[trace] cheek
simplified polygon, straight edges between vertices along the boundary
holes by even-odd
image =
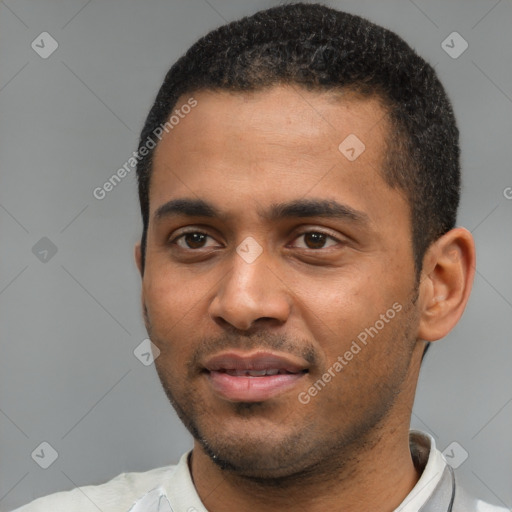
[[[343,377],[337,380],[332,388],[347,385],[348,380],[359,388],[368,390],[369,396],[372,392],[372,386],[387,379],[396,372],[402,373],[397,367],[404,356],[405,344],[403,328],[406,322],[406,296],[403,283],[399,287],[399,280],[390,281],[383,272],[379,279],[375,279],[375,274],[363,273],[357,278],[337,279],[324,288],[321,293],[310,297],[309,305],[316,315],[310,313],[310,325],[312,334],[324,356],[322,371],[328,370],[341,356],[343,368]],[[375,383],[368,387],[369,382]]]
[[[149,273],[144,288],[144,300],[147,308],[152,334],[161,341],[182,336],[187,324],[192,316],[197,314],[197,308],[201,308],[201,291],[191,284],[195,281],[186,280],[175,272],[169,272],[161,271],[157,275]]]
[[[312,282],[307,293],[302,294],[301,301],[304,307],[302,312],[306,317],[310,316],[313,320],[313,325],[317,325],[320,332],[314,337],[320,342],[324,340],[331,340],[332,347],[337,347],[356,336],[359,332],[379,319],[379,315],[391,307],[394,301],[390,299],[393,294],[386,289],[382,279],[376,280],[369,272],[349,273],[342,272],[335,278],[327,279],[319,285]],[[380,286],[375,285],[375,281],[380,282]]]

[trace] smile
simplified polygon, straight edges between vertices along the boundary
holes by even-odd
[[[287,354],[279,354],[264,352],[249,354],[230,352],[217,355],[206,362],[205,369],[210,387],[216,395],[225,400],[237,402],[261,402],[277,396],[294,387],[305,375],[308,371],[305,361],[298,359]]]

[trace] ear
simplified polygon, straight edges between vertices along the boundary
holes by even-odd
[[[134,251],[134,253],[135,261],[141,277],[143,276],[142,269],[142,256],[141,247],[141,243],[140,241],[135,244]]]
[[[463,228],[456,228],[451,230],[434,242],[428,249],[423,261],[423,268],[419,287],[420,309],[420,321],[418,333],[418,338],[428,341],[435,341],[447,335],[457,323],[462,315],[468,301],[474,277],[476,260],[474,240],[470,232]]]

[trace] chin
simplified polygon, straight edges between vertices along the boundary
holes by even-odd
[[[294,428],[288,432],[278,432],[275,425],[273,429],[247,423],[244,427],[228,429],[212,432],[205,432],[202,428],[197,439],[203,450],[217,466],[224,470],[235,473],[239,476],[254,480],[283,479],[294,477],[298,474],[307,472],[319,462],[318,458],[320,454],[311,444],[312,437],[305,431]]]
[[[275,449],[271,450],[272,456],[268,455],[267,449],[262,451],[261,445],[255,449],[249,448],[245,445],[224,447],[219,450],[213,449],[210,445],[206,446],[202,445],[206,452],[214,463],[223,470],[233,472],[242,477],[255,480],[264,480],[271,479],[288,478],[295,475],[300,472],[304,471],[304,459],[301,457],[294,457],[290,458],[289,454],[277,455]]]

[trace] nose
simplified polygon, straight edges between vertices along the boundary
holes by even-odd
[[[262,254],[255,262],[247,263],[236,252],[233,256],[231,269],[220,282],[214,298],[210,304],[209,309],[210,317],[223,326],[227,323],[240,330],[246,331],[262,323],[280,325],[284,324],[290,315],[291,307],[291,297],[285,282],[277,275],[276,271],[271,269],[266,258]]]

